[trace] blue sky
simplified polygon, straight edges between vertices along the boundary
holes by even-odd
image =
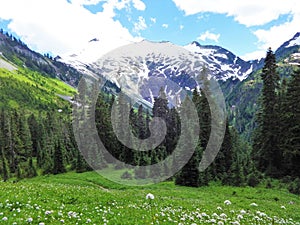
[[[245,59],[251,59],[263,57],[268,47],[272,47],[275,50],[285,41],[293,37],[296,32],[300,31],[300,7],[295,7],[297,4],[296,0],[279,0],[275,2],[270,0],[254,0],[250,1],[238,0],[41,0],[0,0],[0,27],[19,37],[32,48],[42,53],[49,52],[55,55],[72,53],[84,48],[89,40],[96,37],[106,46],[105,51],[111,50],[122,45],[143,39],[155,41],[168,41],[181,46],[197,41],[203,45],[209,44],[222,46]]]

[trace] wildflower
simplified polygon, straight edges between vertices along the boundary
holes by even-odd
[[[153,200],[154,199],[154,195],[150,193],[149,193],[146,195],[146,199],[150,199]]]
[[[47,211],[49,210],[45,211],[45,214],[48,215],[52,213],[52,211]]]
[[[231,202],[229,200],[225,200],[224,203],[226,205],[231,205]]]
[[[281,208],[282,209],[286,209],[286,207],[282,205]]]
[[[222,213],[221,215],[220,213],[220,217],[225,218],[228,216],[224,213]]]
[[[62,219],[59,221],[62,223],[64,223],[64,220]]]
[[[243,215],[239,214],[237,216],[238,221],[239,220],[243,219]]]
[[[2,219],[3,221],[7,221],[9,219],[7,217],[3,217]]]
[[[216,224],[220,225],[224,225],[224,222],[220,221]]]
[[[45,225],[45,223],[44,222],[40,222],[39,225]]]
[[[221,210],[220,211],[223,209],[219,206],[218,205],[217,210]]]
[[[240,212],[242,215],[246,213],[246,211],[242,209]]]
[[[33,220],[33,218],[28,218],[27,221],[29,223],[31,223]]]
[[[251,203],[250,206],[258,207],[256,206],[259,206],[255,203]]]
[[[231,224],[235,225],[239,225],[241,224],[237,221],[233,221],[235,222],[231,222]]]
[[[201,212],[201,216],[204,217],[208,217],[208,215],[207,214],[203,212],[202,214]]]
[[[216,223],[216,220],[215,219],[211,219],[210,222],[212,223]]]

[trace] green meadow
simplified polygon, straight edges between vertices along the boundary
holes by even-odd
[[[37,224],[41,225],[56,224],[149,224],[234,224],[300,224],[300,201],[299,196],[291,194],[281,185],[275,181],[273,189],[268,189],[262,185],[256,188],[246,187],[236,187],[222,186],[217,183],[212,183],[206,187],[195,188],[175,186],[173,182],[167,182],[146,186],[127,186],[115,183],[105,179],[95,172],[78,173],[70,172],[65,174],[41,176],[16,182],[11,181],[0,184],[0,224]],[[149,193],[153,195],[155,199],[145,198]]]

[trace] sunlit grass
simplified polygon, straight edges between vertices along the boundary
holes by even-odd
[[[291,194],[284,190],[274,189],[242,187],[243,188],[223,186],[212,184],[208,187],[192,188],[175,186],[172,181],[143,187],[131,187],[113,183],[93,172],[79,174],[73,173],[58,175],[43,176],[14,183],[1,183],[0,190],[0,224],[63,224],[172,224],[300,224],[300,202],[299,197]],[[148,193],[154,194],[154,199],[146,198]]]

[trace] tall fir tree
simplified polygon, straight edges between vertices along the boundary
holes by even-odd
[[[58,140],[55,145],[53,160],[53,166],[52,173],[54,174],[58,174],[66,172],[66,169],[64,165],[63,152],[63,148],[60,140]]]
[[[200,143],[197,145],[196,149],[192,149],[194,148],[193,143],[197,140],[192,140],[193,126],[191,118],[189,118],[189,115],[191,115],[190,110],[191,110],[188,103],[189,99],[188,95],[183,102],[180,108],[180,112],[181,116],[188,119],[182,125],[183,130],[186,132],[184,135],[185,138],[183,143],[182,146],[179,146],[181,150],[181,154],[185,154],[185,151],[189,151],[192,150],[194,151],[192,155],[188,160],[176,177],[175,182],[176,185],[195,187],[199,187],[201,185],[200,181],[200,173],[199,169],[200,155],[202,151]]]
[[[285,114],[283,115],[284,123],[284,130],[283,137],[284,135],[284,140],[282,144],[282,149],[284,152],[284,160],[286,168],[287,174],[293,176],[300,177],[300,163],[299,165],[300,159],[300,67],[292,74],[291,79],[287,86],[287,89],[285,105]]]
[[[261,79],[262,77],[263,84],[260,101],[260,110],[257,116],[257,129],[255,133],[255,137],[253,141],[253,158],[257,163],[257,167],[260,171],[264,172],[268,175],[274,177],[280,176],[281,171],[281,167],[282,153],[278,142],[280,135],[280,129],[278,126],[279,117],[278,114],[278,98],[277,94],[279,85],[280,78],[276,70],[277,67],[275,55],[271,49],[269,48],[264,62],[264,66],[262,70]]]

